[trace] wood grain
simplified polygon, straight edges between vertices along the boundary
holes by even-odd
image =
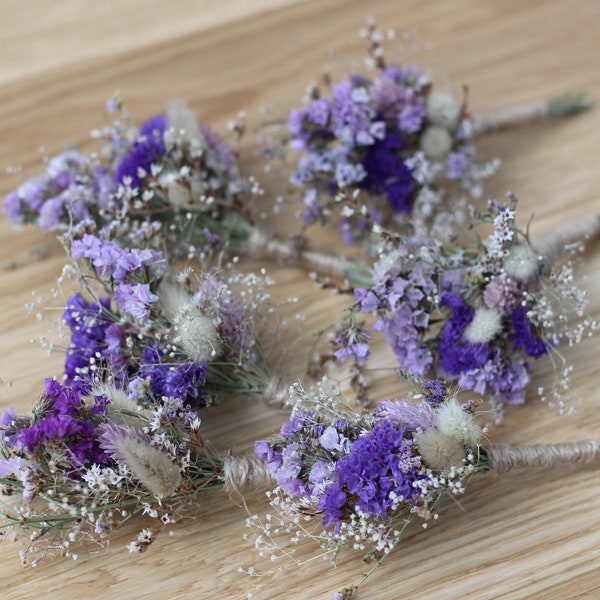
[[[209,0],[96,2],[67,0],[3,0],[0,24],[0,191],[4,193],[41,168],[40,145],[51,155],[69,142],[91,150],[89,130],[100,125],[103,104],[119,88],[131,112],[141,120],[159,111],[167,98],[183,98],[220,131],[240,109],[247,112],[250,129],[261,121],[261,106],[282,114],[299,105],[305,88],[326,66],[338,75],[360,67],[363,49],[356,32],[372,14],[384,26],[411,33],[403,49],[405,59],[428,69],[439,86],[458,94],[468,83],[472,110],[482,111],[584,88],[592,98],[600,100],[600,4],[594,0],[506,0],[497,3],[460,0],[451,2],[330,0],[303,2],[272,0],[216,2]],[[567,599],[600,597],[600,477],[591,469],[522,474],[474,481],[458,504],[445,503],[438,524],[407,539],[361,592],[360,599]],[[246,598],[305,600],[331,597],[341,586],[354,582],[365,568],[359,557],[347,552],[336,570],[324,562],[252,580],[236,572],[238,566],[258,565],[251,543],[243,540],[246,513],[239,503],[216,492],[203,498],[197,518],[162,536],[146,554],[131,557],[124,548],[136,529],[120,531],[108,550],[81,556],[78,562],[47,562],[34,569],[21,569],[17,547],[6,539],[0,547],[4,576],[1,598]],[[542,235],[567,219],[599,212],[600,171],[598,167],[600,108],[566,122],[539,124],[490,136],[479,145],[481,157],[500,156],[504,166],[485,191],[500,198],[509,189],[519,194],[522,219],[535,210],[534,234]],[[49,356],[30,339],[56,338],[55,312],[39,322],[23,308],[35,289],[45,304],[61,305],[50,294],[65,258],[59,248],[52,246],[46,255],[15,270],[1,271],[0,377],[14,386],[3,386],[0,402],[26,412],[46,377],[61,372],[61,355]],[[509,410],[504,424],[489,431],[490,440],[505,443],[567,441],[600,436],[600,398],[597,385],[598,338],[565,351],[576,366],[572,387],[579,397],[575,416],[559,416],[532,397],[526,406]],[[250,451],[253,441],[275,431],[286,418],[281,412],[240,398],[203,414],[210,440],[221,450]],[[297,309],[307,317],[302,330],[313,331],[340,315],[345,301],[318,290],[296,269],[269,266],[278,283],[272,295],[279,301],[297,295],[299,305],[286,307],[278,346],[284,348],[300,335],[293,316]],[[16,260],[51,238],[32,229],[11,231],[3,218],[0,224],[0,264]],[[600,247],[590,248],[581,269],[590,296],[589,313],[600,319]],[[311,339],[307,334],[287,353],[287,373],[292,380],[302,373],[301,361]],[[243,166],[249,172],[262,172],[254,139],[249,135],[243,146]],[[379,396],[399,394],[399,384],[393,375],[383,375],[374,384]],[[533,389],[551,380],[549,365],[535,364]],[[261,493],[247,497],[248,509],[262,515],[268,509]],[[269,219],[274,229],[293,230],[290,210],[285,219]],[[265,178],[265,208],[278,183]],[[24,167],[21,174],[4,171],[15,164]],[[382,350],[380,366],[391,366]],[[319,235],[320,244],[335,240]]]

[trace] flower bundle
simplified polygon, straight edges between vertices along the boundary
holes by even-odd
[[[66,231],[74,224],[90,221],[99,231],[108,230],[126,246],[138,246],[150,240],[172,259],[203,255],[213,249],[246,240],[249,235],[251,212],[247,193],[250,183],[240,173],[235,153],[211,128],[198,122],[192,110],[181,101],[167,103],[166,111],[147,120],[138,128],[117,95],[106,104],[111,122],[101,130],[92,133],[101,141],[100,153],[86,154],[71,147],[48,161],[45,172],[32,178],[7,195],[4,202],[4,210],[12,224],[35,223],[44,231]]]
[[[485,132],[543,116],[572,114],[585,109],[590,105],[580,96],[568,96],[549,103],[536,103],[529,107],[514,107],[497,115],[474,118],[468,112],[466,101],[458,102],[445,92],[434,90],[431,80],[417,66],[405,66],[385,61],[383,49],[383,35],[373,22],[363,34],[367,37],[371,65],[375,72],[373,77],[352,73],[346,80],[331,84],[330,94],[324,95],[317,87],[311,88],[309,101],[303,109],[293,111],[288,119],[289,147],[300,154],[289,181],[302,191],[305,225],[317,222],[329,223],[336,208],[341,208],[340,230],[347,244],[370,235],[370,222],[383,223],[388,227],[409,226],[419,232],[432,229],[438,236],[447,237],[451,214],[457,215],[469,200],[479,198],[482,193],[481,181],[493,174],[500,162],[495,159],[479,164],[475,157],[475,138]]]
[[[73,233],[87,231],[125,247],[160,250],[167,263],[197,259],[208,262],[216,256],[248,254],[258,259],[294,262],[326,275],[344,276],[354,265],[348,260],[307,248],[306,244],[280,240],[255,225],[253,198],[264,192],[254,177],[244,177],[240,170],[235,152],[209,127],[197,121],[193,111],[181,101],[169,101],[165,114],[152,116],[138,128],[117,95],[106,104],[111,123],[93,135],[101,140],[101,152],[85,154],[71,147],[48,160],[45,172],[28,180],[5,196],[3,210],[13,226],[31,223],[43,230],[69,236]],[[232,123],[231,128],[241,136],[244,129],[243,123]]]
[[[70,342],[66,352],[65,381],[76,389],[87,392],[108,377],[127,389],[132,397],[142,396],[149,391],[158,397],[177,397],[197,408],[209,405],[232,393],[259,395],[277,393],[272,384],[273,367],[262,345],[267,335],[276,311],[269,303],[268,285],[273,282],[266,276],[238,273],[231,264],[196,275],[191,267],[178,275],[166,270],[166,260],[161,252],[147,248],[123,248],[113,241],[88,232],[78,237],[65,237],[64,242],[74,265],[66,269],[79,285],[79,290],[67,300],[63,320],[70,331]]]
[[[304,391],[299,385],[291,389],[293,407],[291,418],[271,440],[255,442],[255,451],[265,462],[278,486],[267,494],[276,514],[268,514],[264,523],[256,516],[249,519],[248,526],[258,530],[256,545],[261,555],[275,560],[294,556],[294,546],[306,538],[319,541],[324,555],[335,561],[342,548],[349,547],[364,553],[365,559],[375,563],[358,584],[335,594],[335,600],[348,599],[405,537],[419,524],[424,528],[438,518],[437,508],[444,497],[462,494],[469,479],[476,474],[493,471],[505,472],[518,467],[555,466],[559,464],[583,464],[599,457],[600,445],[596,442],[523,447],[485,447],[480,444],[482,431],[475,418],[476,401],[462,404],[437,381],[424,381],[414,399],[383,400],[371,414],[360,415],[347,409],[338,393],[322,383],[317,390]]]
[[[78,559],[77,551],[92,543],[101,546],[107,544],[111,533],[131,518],[144,516],[151,521],[128,546],[130,552],[144,552],[164,527],[182,518],[193,507],[200,491],[217,487],[242,488],[246,485],[259,485],[265,475],[258,461],[219,456],[203,441],[198,414],[177,397],[155,397],[150,393],[133,402],[122,389],[106,385],[89,394],[83,394],[74,388],[47,378],[44,391],[33,407],[31,415],[17,415],[13,408],[9,408],[0,419],[0,483],[4,495],[21,494],[20,503],[2,501],[0,532],[6,537],[11,531],[16,539],[22,533],[25,540],[20,554],[24,565],[33,565],[48,556],[58,555]]]
[[[484,213],[472,211],[467,240],[441,241],[431,237],[388,237],[379,250],[379,256],[371,270],[371,284],[354,290],[355,301],[337,339],[336,357],[343,362],[351,356],[359,366],[364,365],[370,353],[371,331],[358,324],[358,314],[375,315],[374,329],[382,332],[395,354],[401,369],[415,377],[433,373],[490,398],[496,406],[523,403],[529,380],[530,360],[548,355],[555,365],[556,381],[549,393],[540,389],[543,398],[551,397],[561,411],[566,407],[565,394],[572,368],[559,353],[559,345],[575,345],[599,326],[584,317],[587,296],[573,282],[574,253],[581,247],[580,233],[570,233],[576,238],[564,246],[562,237],[551,237],[536,244],[516,224],[516,198],[510,194],[509,205],[490,201]],[[479,237],[480,229],[491,224],[493,230],[486,242]],[[598,223],[588,219],[583,232],[597,233]]]

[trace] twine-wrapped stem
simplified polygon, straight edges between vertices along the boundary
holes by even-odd
[[[496,445],[484,449],[489,461],[490,472],[501,474],[517,469],[524,469],[533,467],[550,468],[560,466],[582,466],[600,458],[600,442],[593,440],[587,440],[579,442],[547,444],[541,444],[522,446]]]
[[[269,406],[273,406],[279,408],[284,407],[289,396],[289,383],[282,378],[276,375],[273,375],[270,382],[265,389],[262,396],[264,402]]]
[[[495,131],[520,125],[551,117],[561,117],[576,114],[592,108],[593,104],[581,93],[571,93],[549,100],[543,100],[509,107],[501,110],[478,116],[473,119],[473,132],[476,137]]]
[[[583,440],[585,441],[548,444],[540,444],[520,446],[513,446],[501,444],[483,448],[489,464],[489,472],[502,474],[519,469],[542,468],[550,468],[564,466],[580,467],[600,459],[600,442],[595,440]],[[223,468],[226,491],[260,490],[269,487],[272,483],[272,478],[266,462],[256,456],[240,456],[230,455],[224,458]]]
[[[266,462],[254,455],[243,456],[230,455],[224,458],[223,468],[224,480],[225,481],[224,488],[226,492],[240,492],[246,490],[259,490],[268,488],[272,483],[272,479]]]
[[[300,247],[289,241],[284,241],[268,235],[258,229],[254,229],[248,241],[248,253],[255,258],[264,258],[275,259],[288,263],[300,264],[309,271],[314,271],[321,275],[329,276],[339,279],[348,279],[352,284],[362,285],[365,267],[342,255]]]
[[[563,256],[566,248],[574,244],[583,243],[587,241],[592,241],[600,235],[600,215],[588,215],[561,225],[552,232],[533,242],[535,249],[543,256],[548,259],[555,260]]]

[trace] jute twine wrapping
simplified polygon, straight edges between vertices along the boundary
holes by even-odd
[[[238,456],[230,455],[225,458],[223,467],[225,484],[224,489],[228,492],[240,492],[244,490],[258,490],[268,488],[272,483],[272,479],[266,462],[256,456]]]
[[[543,256],[554,261],[564,255],[566,247],[577,243],[596,238],[600,233],[600,215],[586,216],[566,223],[560,226],[552,232],[540,239],[534,242],[535,249]]]
[[[549,468],[561,466],[568,466],[579,467],[600,459],[600,442],[593,440],[586,440],[578,442],[550,444],[541,444],[526,446],[497,445],[485,449],[490,465],[490,472],[501,474],[517,469],[540,468]],[[229,455],[224,460],[224,487],[227,492],[241,492],[245,490],[258,490],[268,488],[272,483],[272,478],[266,462],[256,456],[237,456]]]
[[[518,105],[506,108],[498,111],[475,117],[472,122],[473,132],[474,136],[480,136],[490,132],[530,122],[546,117],[548,113],[548,105],[546,101],[538,101],[528,104]]]
[[[289,397],[289,384],[284,379],[274,374],[271,380],[265,389],[262,396],[265,403],[270,406],[282,407],[285,406]]]
[[[600,442],[592,440],[587,440],[579,442],[548,444],[540,444],[514,447],[507,445],[501,445],[485,448],[490,464],[490,472],[501,474],[516,469],[524,469],[532,467],[548,468],[567,465],[572,466],[582,466],[600,458]]]
[[[347,258],[320,251],[298,248],[292,242],[285,242],[267,235],[256,228],[248,240],[248,247],[250,255],[256,258],[264,257],[273,258],[286,262],[300,262],[307,268],[321,274],[340,278],[344,278],[352,264]]]

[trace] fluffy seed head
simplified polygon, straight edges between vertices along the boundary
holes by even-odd
[[[460,107],[448,93],[442,92],[433,92],[428,96],[426,108],[428,118],[432,124],[443,128],[451,130],[455,129],[458,124],[460,113]]]
[[[179,488],[183,480],[181,473],[178,467],[165,452],[151,444],[148,436],[139,430],[133,428],[114,425],[103,425],[101,434],[99,438],[100,446],[117,462],[127,467],[142,484],[159,498],[171,495]]]
[[[420,147],[427,158],[435,160],[436,159],[443,159],[448,155],[452,147],[452,138],[447,129],[437,126],[433,126],[427,128],[423,133],[420,139]]]
[[[167,283],[162,286],[160,292],[160,303],[166,315],[171,322],[176,334],[176,343],[190,359],[196,362],[206,362],[214,359],[220,354],[222,347],[214,320],[201,312],[188,292],[180,285]]]
[[[166,107],[166,111],[168,126],[173,129],[176,136],[182,136],[182,140],[189,143],[193,142],[200,143],[202,137],[195,113],[183,102],[179,100],[172,100],[167,103]]]
[[[511,276],[520,281],[526,281],[538,270],[538,263],[536,254],[530,247],[522,244],[515,244],[510,248],[509,253],[504,262],[504,270],[507,275]]]
[[[430,429],[425,431],[419,431],[415,433],[414,438],[425,465],[433,470],[446,470],[453,466],[458,467],[462,465],[465,455],[465,450],[463,445],[453,437],[434,429]]]
[[[138,427],[142,426],[144,417],[150,418],[151,412],[145,409],[140,410],[136,402],[129,398],[125,391],[107,383],[100,383],[94,387],[92,391],[93,395],[105,395],[110,401],[108,408],[108,414],[112,422],[119,425],[126,425],[134,427]]]
[[[476,422],[473,415],[463,410],[456,398],[451,398],[440,405],[437,411],[438,430],[442,433],[450,437],[467,446],[473,446],[478,444],[481,434],[481,428]]]
[[[475,312],[473,319],[466,328],[464,332],[464,336],[471,344],[484,343],[488,342],[501,331],[502,326],[501,319],[501,313],[494,309],[483,307],[479,307]]]

